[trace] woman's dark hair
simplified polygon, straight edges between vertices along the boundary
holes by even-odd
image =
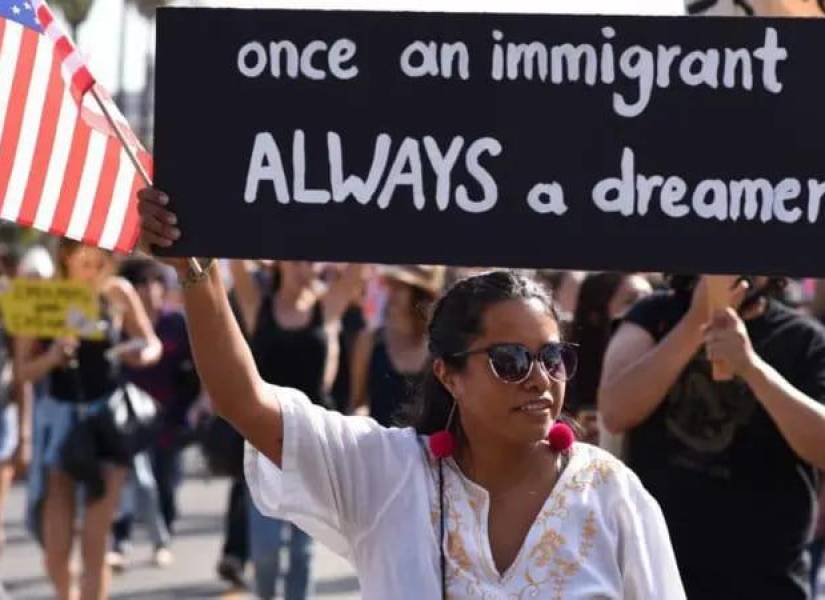
[[[511,271],[494,271],[463,279],[454,284],[435,304],[428,328],[430,359],[414,401],[403,419],[404,424],[413,426],[419,434],[428,435],[445,428],[454,400],[433,372],[432,364],[437,359],[442,359],[450,368],[463,369],[467,358],[454,356],[468,349],[474,340],[481,335],[484,314],[491,306],[511,300],[538,301],[558,321],[551,295],[545,288],[532,279]],[[453,421],[453,428],[460,427],[457,416]]]
[[[622,273],[605,272],[587,275],[580,288],[576,310],[570,330],[570,341],[579,345],[579,362],[576,378],[572,381],[568,392],[567,407],[574,413],[580,409],[589,409],[595,407],[598,387],[602,369],[604,355],[612,333],[612,323],[608,308],[610,302],[629,275]]]

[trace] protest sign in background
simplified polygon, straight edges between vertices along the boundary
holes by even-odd
[[[166,9],[159,14],[156,120],[156,185],[170,193],[185,236],[171,250],[178,255],[633,270],[825,275],[825,261],[816,260],[823,229],[825,80],[818,70],[825,52],[825,23],[814,19],[722,19]]]
[[[73,336],[89,339],[102,339],[104,333],[97,327],[100,320],[100,309],[97,297],[91,288],[79,283],[63,280],[43,280],[16,279],[4,282],[0,300],[4,328],[13,335],[41,338],[54,338]]]

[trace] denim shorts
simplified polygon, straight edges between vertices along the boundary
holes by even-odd
[[[37,430],[35,434],[41,448],[41,465],[46,468],[59,467],[63,445],[77,420],[81,410],[90,414],[104,407],[109,396],[81,405],[60,401],[48,395],[39,399],[36,407],[37,417],[35,421]]]
[[[33,537],[42,543],[41,510],[47,483],[47,474],[50,469],[60,467],[62,449],[66,439],[71,431],[77,417],[79,407],[73,404],[59,401],[47,394],[36,395],[34,404],[32,461],[28,471],[25,518],[27,529]],[[105,397],[89,404],[82,405],[85,411],[96,407],[103,407],[108,397]],[[82,499],[83,488],[79,490]]]

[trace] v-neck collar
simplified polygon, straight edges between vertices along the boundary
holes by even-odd
[[[476,483],[465,475],[455,460],[451,456],[446,462],[452,472],[468,492],[472,496],[481,501],[480,527],[481,531],[481,550],[483,554],[484,568],[498,583],[505,582],[512,577],[520,563],[524,560],[524,556],[536,543],[535,537],[542,534],[536,518],[524,538],[514,559],[504,572],[500,574],[493,558],[492,547],[489,534],[489,514],[491,505],[489,492],[482,486]],[[561,490],[567,483],[575,469],[570,467],[578,456],[575,443],[570,450],[567,460],[562,460],[561,470],[552,488],[545,499],[537,515],[540,516],[552,506]]]

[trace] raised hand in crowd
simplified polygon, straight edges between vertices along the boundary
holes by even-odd
[[[652,414],[693,356],[702,347],[705,329],[714,317],[707,281],[702,277],[696,284],[687,309],[674,327],[659,342],[644,328],[632,322],[623,322],[616,332],[605,353],[602,377],[599,389],[599,409],[606,427],[610,432],[621,433],[637,425]],[[730,291],[726,303],[730,306],[738,306],[745,297],[748,287],[746,282],[734,277],[730,279]]]

